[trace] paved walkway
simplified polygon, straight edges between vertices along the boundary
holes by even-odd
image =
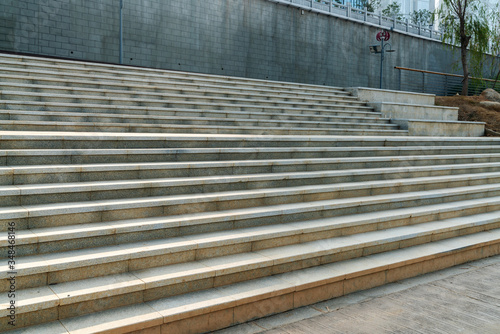
[[[355,334],[402,333],[407,334],[453,334],[457,333],[478,334],[500,334],[500,255],[491,258],[478,261],[380,287],[360,292],[255,321],[216,332],[218,334],[252,334],[256,333],[277,334],[336,334],[340,333]]]

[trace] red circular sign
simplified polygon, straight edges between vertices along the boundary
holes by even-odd
[[[384,30],[379,32],[378,32],[376,36],[377,41],[388,41],[390,39],[390,35],[389,31]]]

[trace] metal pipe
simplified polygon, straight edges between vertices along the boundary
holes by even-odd
[[[383,70],[384,52],[384,38],[382,38],[381,41],[381,56],[380,73],[380,87],[378,88],[382,89],[383,79]]]
[[[122,64],[123,64],[123,0],[120,0],[120,28],[119,35],[120,33],[119,50],[119,63]]]

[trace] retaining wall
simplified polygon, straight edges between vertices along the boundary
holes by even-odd
[[[379,87],[380,55],[370,54],[368,46],[377,43],[375,37],[379,28],[345,19],[311,12],[265,0],[124,0],[124,64],[225,75],[329,85]],[[0,50],[114,63],[119,62],[119,0],[0,0]],[[398,76],[394,66],[398,66],[453,73],[452,62],[458,56],[445,49],[439,41],[393,32],[390,42],[395,53],[386,54],[383,88],[398,89]]]

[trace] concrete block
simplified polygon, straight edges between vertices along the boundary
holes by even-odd
[[[367,103],[374,108],[378,112],[382,113],[383,116],[393,119],[408,119],[431,120],[456,121],[458,120],[458,108],[450,107],[444,107],[429,105],[406,104],[400,103],[374,102],[372,103]]]
[[[398,103],[420,105],[435,105],[435,95],[431,94],[418,93],[412,92],[401,91],[381,89],[361,87],[356,87],[354,88],[346,88],[352,95],[357,97],[359,100],[372,103],[377,102],[383,102]]]
[[[415,120],[411,119],[407,121],[408,125],[409,135],[414,136],[431,136],[454,137],[480,137],[485,135],[485,123],[481,122],[463,122],[441,121]]]

